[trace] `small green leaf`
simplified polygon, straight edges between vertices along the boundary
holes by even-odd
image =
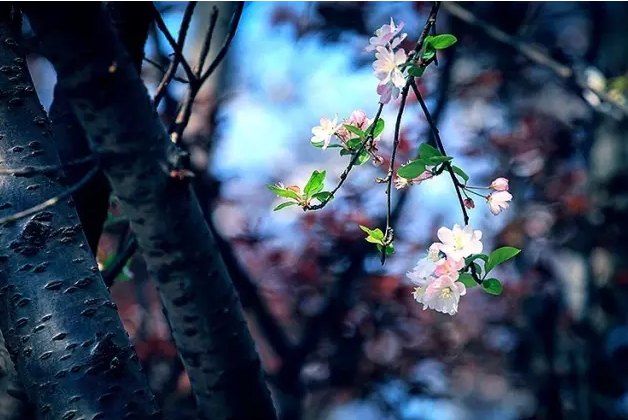
[[[361,139],[362,139],[365,137],[365,133],[363,131],[356,127],[351,125],[346,125],[345,123],[344,127],[350,132],[356,135]]]
[[[291,190],[286,189],[282,189],[274,185],[268,184],[267,183],[267,187],[274,193],[279,196],[292,199],[299,200],[299,195],[293,191]]]
[[[369,153],[365,150],[362,150],[362,151],[358,157],[356,163],[360,166],[369,161],[370,157]]]
[[[502,293],[503,289],[502,283],[498,280],[494,278],[488,278],[490,279],[485,279],[482,283],[482,287],[484,291],[492,295],[499,295]]]
[[[464,273],[460,275],[458,280],[466,286],[466,288],[472,288],[477,286],[478,285],[472,275],[467,273]]]
[[[360,229],[364,231],[366,233],[370,235],[372,231],[371,229],[365,226],[361,225],[359,225]]]
[[[394,244],[392,243],[386,246],[386,255],[389,256],[393,254],[394,252]],[[377,248],[381,253],[383,246],[384,245],[378,244],[377,244]]]
[[[414,77],[422,77],[426,69],[426,67],[419,67],[415,65],[412,66],[408,68],[408,74]]]
[[[435,157],[441,157],[443,156],[441,152],[427,143],[422,143],[419,147],[419,155],[421,159],[427,162],[428,162],[430,158]]]
[[[490,272],[494,267],[512,258],[521,252],[521,250],[513,247],[502,247],[495,250],[491,253],[487,262],[485,266],[486,273]]]
[[[318,148],[322,148],[324,146],[324,142],[319,142],[317,143],[311,143],[314,147]],[[329,148],[339,148],[343,146],[339,144],[338,144],[330,144],[326,147]]]
[[[472,263],[473,267],[477,276],[481,278],[482,276],[482,269],[480,265],[478,263],[474,262]]]
[[[416,159],[418,160],[413,161],[406,165],[401,167],[397,172],[397,175],[403,178],[410,179],[416,178],[425,171],[425,163],[420,159]]]
[[[323,191],[312,195],[312,198],[315,199],[319,200],[321,202],[327,201],[331,201],[334,198],[329,191]]]
[[[323,189],[324,185],[324,181],[326,174],[325,170],[319,172],[315,170],[312,174],[305,187],[304,188],[304,194],[307,198],[319,192]]]
[[[436,51],[432,45],[428,43],[426,43],[424,47],[424,50],[420,58],[424,61],[428,61],[434,58],[436,54]]]
[[[436,165],[444,162],[448,162],[452,160],[454,158],[450,156],[433,156],[428,159],[423,159],[425,160],[431,165]]]
[[[433,47],[433,48],[438,50],[447,48],[453,45],[457,42],[457,38],[450,34],[443,34],[439,35],[426,38],[425,42]]]
[[[361,225],[359,225],[360,229],[362,230],[369,235],[366,239],[368,241],[374,243],[380,243],[384,239],[384,235],[382,231],[378,228],[372,230],[369,228],[365,226]],[[368,240],[371,239],[373,240]]]
[[[352,153],[351,151],[344,149],[343,148],[340,152],[340,156],[351,155]]]
[[[461,177],[464,181],[465,183],[468,182],[469,178],[469,176],[460,168],[454,165],[452,165],[452,169],[454,173]]]
[[[272,210],[274,211],[278,211],[283,209],[297,204],[297,203],[292,201],[290,202],[285,202],[280,204]]]

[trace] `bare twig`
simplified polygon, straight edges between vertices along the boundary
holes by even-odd
[[[168,70],[155,61],[144,56],[143,60],[150,64],[154,67],[158,69],[160,71],[165,74]],[[187,84],[190,82],[186,79],[182,78],[175,75],[172,79],[173,80],[182,83]]]
[[[205,82],[218,66],[226,54],[235,35],[242,12],[244,6],[244,2],[238,2],[236,8],[233,18],[232,18],[226,39],[217,55],[209,66],[206,72],[199,78],[191,78],[194,82],[190,83],[188,92],[185,99],[180,107],[172,130],[168,130],[171,132],[171,139],[173,143],[177,144],[181,138],[192,114],[193,105],[196,97]],[[199,58],[199,62],[204,64],[213,34],[213,30],[210,22],[210,27]],[[207,45],[207,51],[205,51],[205,45]]]
[[[32,215],[55,205],[60,201],[69,197],[77,191],[79,190],[97,174],[99,170],[99,166],[95,166],[78,182],[58,195],[30,208],[6,217],[0,218],[0,225],[10,222],[13,222],[22,218]]]
[[[197,64],[195,73],[196,77],[200,79],[202,74],[203,68],[209,52],[213,35],[219,15],[219,11],[217,7],[213,5],[212,12],[210,18],[210,23],[201,51],[199,55],[199,59]]]
[[[80,158],[64,163],[57,165],[43,166],[39,167],[27,166],[22,168],[12,169],[4,168],[0,168],[0,176],[12,175],[15,176],[31,176],[40,173],[51,173],[58,172],[62,170],[67,167],[74,166],[94,161],[97,157],[94,155],[90,155],[85,157]]]
[[[528,59],[533,62],[549,69],[559,77],[566,80],[572,81],[579,87],[584,90],[588,90],[595,94],[601,100],[612,105],[626,115],[628,115],[628,106],[615,100],[605,92],[594,88],[585,82],[585,78],[576,70],[553,59],[536,47],[522,41],[508,34],[491,24],[478,18],[471,12],[454,2],[445,2],[443,8],[453,16],[465,22],[470,25],[480,28],[486,35],[495,40],[511,47]]]
[[[227,36],[224,42],[216,56],[208,68],[203,74],[200,79],[201,86],[211,75],[216,69],[227,53],[231,43],[236,33],[237,29],[243,10],[244,6],[244,2],[237,2],[236,9],[228,30]]]
[[[165,90],[175,74],[179,64],[181,64],[185,71],[188,79],[191,84],[196,78],[194,72],[185,58],[183,54],[183,47],[193,12],[197,2],[191,0],[186,7],[180,28],[178,41],[176,41],[168,29],[160,13],[155,9],[155,21],[159,29],[163,33],[174,52],[174,58],[157,90],[155,97],[155,103],[158,104],[165,94]]]

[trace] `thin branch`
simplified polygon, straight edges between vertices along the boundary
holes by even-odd
[[[209,66],[207,70],[200,79],[201,86],[211,75],[216,69],[227,53],[231,43],[236,33],[237,29],[243,10],[244,6],[244,2],[237,2],[236,9],[228,30],[227,36],[224,42],[216,56],[212,62]]]
[[[402,90],[399,110],[397,116],[395,127],[393,146],[389,168],[387,175],[384,181],[387,182],[386,192],[387,198],[387,209],[386,226],[381,253],[381,264],[385,264],[387,246],[392,243],[394,236],[391,220],[392,209],[391,204],[392,186],[396,154],[400,140],[400,127],[407,97],[410,88],[410,84],[415,82],[413,76],[408,76],[406,83]],[[440,6],[440,2],[434,2],[422,31],[412,53],[406,61],[406,64],[417,61],[424,42],[430,31],[434,27]],[[426,66],[430,63],[424,63],[420,62],[418,66]]]
[[[96,159],[96,155],[90,155],[85,157],[84,157],[56,165],[44,166],[38,167],[28,166],[21,168],[14,169],[0,168],[0,176],[12,175],[15,176],[30,176],[41,173],[51,173],[58,172],[68,167],[82,164],[92,162]]]
[[[192,69],[183,54],[183,47],[185,39],[190,23],[193,11],[197,3],[196,1],[190,1],[186,7],[180,28],[178,41],[176,41],[168,29],[160,13],[155,9],[155,21],[159,29],[163,33],[174,52],[174,57],[164,78],[157,89],[154,101],[157,105],[165,94],[165,90],[175,74],[179,64],[181,64],[186,73],[188,80],[192,83],[196,78]]]
[[[205,82],[217,67],[227,53],[232,40],[235,35],[242,12],[244,6],[244,2],[238,2],[237,6],[228,31],[227,37],[216,57],[209,66],[206,72],[199,78],[191,78],[194,82],[190,83],[189,90],[183,103],[178,113],[175,121],[173,130],[171,130],[171,139],[173,143],[177,144],[181,138],[192,114],[192,110],[195,99],[198,93]],[[201,51],[201,56],[198,62],[206,60],[202,56],[205,51]],[[213,33],[208,32],[207,36],[211,37]]]
[[[411,85],[413,90],[429,125],[436,142],[437,147],[443,155],[448,156],[443,145],[438,128],[433,120],[431,115],[414,80],[412,78]],[[445,162],[444,165],[451,178],[454,185],[463,215],[465,225],[469,225],[469,218],[467,210],[464,204],[464,200],[461,193],[461,187],[449,162]]]
[[[69,197],[79,190],[95,176],[101,168],[99,166],[95,166],[78,182],[60,194],[26,210],[14,214],[6,217],[0,218],[0,225],[10,222],[13,222],[25,217],[35,214],[47,208],[54,206],[60,201]]]
[[[165,74],[168,70],[155,61],[144,56],[143,60],[150,64],[154,67],[160,71]],[[189,82],[188,80],[177,76],[173,76],[173,80],[181,83],[188,84]]]
[[[520,40],[508,34],[491,24],[478,18],[472,13],[461,6],[453,2],[445,2],[443,6],[445,10],[455,17],[463,21],[472,26],[480,28],[486,35],[495,40],[511,47],[528,59],[533,62],[549,69],[559,77],[573,82],[582,89],[591,91],[601,100],[612,105],[626,115],[628,115],[628,105],[618,102],[605,92],[594,88],[586,83],[582,74],[578,71],[553,59],[539,49]]]
[[[304,207],[304,210],[317,210],[323,208],[334,197],[335,193],[339,190],[346,180],[350,171],[355,165],[361,153],[369,142],[373,139],[374,130],[379,119],[384,105],[380,103],[375,117],[365,138],[353,156],[348,165],[340,176],[339,182],[334,189],[330,191],[330,195],[323,201],[319,204],[315,205],[308,205]]]
[[[210,51],[211,43],[218,18],[219,14],[219,10],[216,6],[212,6],[212,13],[210,17],[210,23],[207,34],[206,34],[203,45],[200,52],[195,74],[197,78],[201,78],[203,68],[209,52]]]

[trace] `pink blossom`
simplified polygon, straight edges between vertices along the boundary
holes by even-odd
[[[496,191],[508,191],[509,186],[509,182],[507,178],[506,178],[501,177],[496,179],[490,184],[489,188],[490,188]]]
[[[395,180],[395,185],[396,189],[401,189],[406,187],[410,185],[420,185],[424,181],[433,177],[433,173],[429,170],[425,170],[425,171],[415,178],[409,180],[398,176]]]
[[[402,72],[398,66],[404,63],[407,58],[404,50],[400,49],[395,52],[384,47],[377,47],[376,60],[373,64],[374,74],[380,81],[380,84],[386,84],[390,81],[396,88],[402,88],[406,82]]]
[[[445,227],[441,227],[437,232],[437,236],[442,243],[440,249],[447,257],[455,261],[459,261],[473,254],[477,254],[482,252],[483,246],[481,242],[482,234],[481,230],[475,230],[469,225],[462,227],[456,224],[451,230]]]
[[[380,96],[380,103],[385,104],[389,103],[391,99],[394,100],[398,98],[400,94],[400,89],[394,86],[392,82],[377,85],[377,92]]]
[[[448,258],[443,258],[437,262],[434,270],[434,274],[438,276],[442,276],[447,275],[456,281],[459,277],[459,272],[465,265],[464,258],[458,261]]]
[[[509,192],[505,191],[498,191],[488,196],[487,200],[491,211],[494,215],[498,215],[503,209],[509,208],[509,204],[508,202],[512,200],[513,196]]]
[[[369,45],[365,49],[365,51],[372,51],[379,47],[386,46],[390,41],[392,49],[397,47],[407,35],[405,33],[394,39],[395,36],[400,33],[404,26],[404,22],[402,22],[397,26],[396,26],[392,17],[389,24],[384,25],[375,31],[375,36],[369,39]]]
[[[332,135],[334,135],[340,127],[337,123],[337,116],[332,120],[324,117],[320,119],[320,126],[313,127],[311,131],[313,135],[311,139],[311,143],[323,143],[322,149],[326,149],[330,143]]]

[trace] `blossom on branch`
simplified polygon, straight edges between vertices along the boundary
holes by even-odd
[[[490,184],[489,188],[490,188],[496,191],[508,191],[509,185],[509,180],[505,178],[501,177],[496,179]]]
[[[386,46],[390,43],[391,48],[395,48],[406,38],[407,34],[403,32],[399,37],[395,38],[401,31],[404,26],[404,22],[402,22],[397,26],[394,22],[393,18],[391,16],[390,24],[386,24],[375,31],[375,36],[369,39],[369,45],[365,49],[365,51],[373,51],[378,47],[382,47]]]
[[[483,244],[481,243],[482,233],[480,230],[474,230],[471,226],[467,225],[463,228],[459,225],[455,223],[453,230],[443,227],[438,230],[437,235],[441,242],[440,249],[447,257],[455,261],[459,261],[473,254],[478,254],[482,252],[483,248]]]
[[[455,281],[451,276],[443,275],[434,280],[425,290],[421,297],[423,305],[440,312],[445,313],[453,316],[458,310],[458,306],[460,297],[466,294],[466,288],[463,283]]]
[[[373,64],[374,74],[380,81],[380,85],[385,85],[392,81],[393,86],[401,89],[405,83],[405,79],[399,66],[405,62],[407,58],[404,50],[400,49],[395,52],[385,47],[377,47],[376,60]]]
[[[332,135],[336,134],[337,130],[341,127],[337,123],[337,116],[335,116],[333,120],[324,117],[320,119],[320,126],[313,127],[311,131],[313,135],[311,139],[311,143],[323,143],[322,149],[326,149],[329,145],[331,140]]]

